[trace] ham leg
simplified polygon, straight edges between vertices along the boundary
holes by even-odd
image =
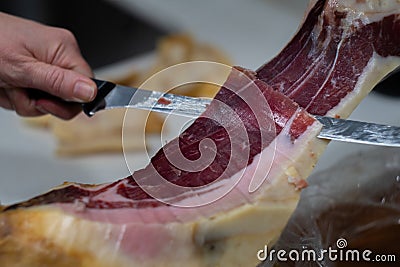
[[[229,77],[205,113],[176,139],[168,144],[155,155],[148,166],[126,178],[110,184],[88,185],[69,183],[28,201],[5,207],[0,214],[0,262],[5,266],[254,266],[258,263],[257,252],[277,238],[297,204],[300,189],[306,186],[306,180],[328,142],[315,138],[322,126],[310,114],[346,117],[381,78],[400,64],[400,3],[394,0],[378,1],[322,0],[313,2],[304,23],[294,38],[277,57],[254,72],[241,68],[233,68]]]

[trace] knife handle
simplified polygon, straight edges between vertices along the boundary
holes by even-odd
[[[93,116],[95,112],[104,108],[106,103],[104,98],[110,93],[112,89],[114,89],[116,85],[114,83],[107,81],[100,80],[92,78],[92,79],[96,84],[97,88],[97,92],[96,96],[94,100],[90,102],[82,104],[82,108],[84,113],[89,117]]]
[[[104,108],[106,103],[104,99],[111,91],[116,85],[112,82],[95,79],[91,78],[96,84],[97,88],[97,92],[96,96],[94,100],[90,102],[81,104],[83,112],[89,117],[93,116],[95,112]],[[62,99],[51,94],[37,89],[29,89],[28,92],[29,97],[33,99],[49,99],[53,100],[62,101],[68,103]]]

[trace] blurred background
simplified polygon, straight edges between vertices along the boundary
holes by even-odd
[[[258,0],[246,1],[234,0],[204,1],[188,0],[107,0],[5,0],[0,2],[0,11],[9,13],[54,26],[67,28],[74,33],[81,48],[82,53],[94,70],[97,76],[109,79],[128,76],[127,84],[136,85],[139,81],[136,76],[143,77],[171,64],[196,59],[205,59],[243,66],[249,68],[256,68],[278,53],[294,34],[304,14],[307,4],[307,0]],[[99,128],[95,121],[103,120],[96,114],[96,120],[87,121],[84,117],[68,124],[51,121],[51,132],[31,126],[10,111],[0,110],[0,118],[2,125],[0,144],[0,202],[5,204],[26,199],[46,191],[66,181],[89,183],[98,183],[110,181],[130,175],[121,150],[109,152],[108,143],[121,143],[120,124],[110,123],[120,120],[123,114],[117,118],[105,118]],[[65,138],[72,147],[78,143],[103,143],[103,151],[96,150],[82,156],[78,153],[65,157],[57,154],[61,143],[66,142]],[[133,150],[137,169],[149,162],[143,149]],[[170,55],[176,54],[182,45],[184,54],[191,53],[195,55],[169,60]],[[163,39],[177,34],[185,34],[191,37],[175,38],[159,43]],[[34,122],[49,127],[49,118],[44,121]],[[153,66],[148,70],[139,72],[136,70],[149,65]],[[113,125],[114,129],[104,129],[104,124]],[[118,132],[116,136],[107,136],[105,133]],[[177,134],[170,131],[170,138]]]
[[[67,28],[75,34],[84,56],[99,77],[134,86],[138,85],[154,73],[172,64],[194,60],[211,60],[255,69],[276,55],[291,38],[298,28],[308,4],[307,0],[137,0],[1,0],[0,11],[6,12],[55,26]],[[65,182],[100,183],[113,181],[130,175],[121,147],[121,130],[124,112],[98,114],[92,119],[81,117],[67,123],[47,118],[29,122],[8,111],[0,109],[0,204],[9,204],[33,197]],[[375,147],[362,145],[331,142],[315,169],[308,192],[328,193],[345,202],[348,196],[379,196],[375,211],[382,211],[381,200],[398,193],[399,158],[395,152],[383,149],[376,152]],[[372,92],[351,115],[352,119],[400,126],[399,99]],[[137,169],[147,164],[149,156],[161,145],[178,134],[179,127],[173,123],[163,141],[157,134],[160,129],[160,121],[153,119],[152,127],[146,128],[146,135],[154,134],[157,145],[144,150],[137,142],[140,138],[137,131],[143,126],[134,127],[130,133],[133,139],[131,146],[129,167]],[[338,205],[338,218],[328,216],[327,222],[338,221],[346,223],[345,217],[352,221],[353,210],[361,210],[356,204],[347,210]],[[338,169],[337,162],[351,154],[356,161],[348,160],[346,172],[340,172],[347,163],[343,162]],[[197,87],[196,96],[212,96],[212,90]],[[324,198],[310,201],[310,207],[317,203],[334,203],[333,197],[328,201]],[[371,218],[371,207],[367,205],[365,214],[355,214],[361,218]],[[301,220],[310,232],[318,227],[309,224],[307,220]],[[291,226],[298,226],[295,216],[285,233],[291,234]],[[311,210],[313,214],[307,215],[309,219],[319,212],[306,206],[303,211]],[[397,91],[398,79],[392,83],[392,92]],[[390,189],[381,194],[380,189],[384,183]],[[333,168],[320,176],[319,172],[329,167]],[[160,83],[160,91],[168,87]],[[362,205],[369,202],[360,197]],[[389,167],[394,169],[393,173],[386,172]],[[374,232],[374,236],[385,236]],[[398,214],[390,211],[389,216]]]
[[[155,48],[156,41],[169,30],[158,25],[133,13],[124,8],[113,3],[119,1],[88,0],[82,1],[73,0],[71,1],[31,0],[8,0],[0,2],[0,10],[9,13],[44,23],[49,25],[66,28],[72,31],[78,40],[83,54],[93,68],[99,68],[142,53],[148,52]]]
[[[162,55],[174,54],[172,50],[160,49],[159,42],[162,38],[181,33],[190,34],[193,43],[206,43],[225,55],[230,63],[248,68],[255,69],[276,55],[292,37],[302,20],[308,4],[308,0],[253,0],[249,1],[237,0],[167,0],[83,0],[1,0],[0,11],[7,12],[51,25],[69,29],[74,33],[81,47],[82,52],[99,77],[111,79],[128,75],[142,65],[147,65],[162,51]],[[66,181],[89,183],[98,183],[111,181],[130,175],[122,152],[102,153],[79,156],[61,157],[55,153],[59,144],[53,134],[40,129],[28,127],[26,123],[12,112],[0,110],[1,131],[0,146],[0,202],[6,204],[30,198]],[[396,125],[400,124],[397,99],[371,93],[362,103],[350,118]],[[317,166],[316,171],[320,170],[332,165],[349,152],[372,149],[367,146],[343,144],[332,142]],[[57,131],[62,133],[78,129],[87,129],[89,124],[85,121],[77,126],[67,125]],[[135,151],[137,168],[144,166],[148,160],[144,155],[144,150]],[[96,127],[89,139],[96,141],[104,130]],[[72,142],[77,142],[84,139],[78,134]],[[117,143],[121,141],[121,134],[115,136]],[[142,75],[135,72],[134,77]],[[175,134],[172,130],[171,137]]]
[[[190,32],[198,38],[222,47],[230,54],[234,56],[237,62],[250,68],[254,68],[260,65],[269,57],[274,56],[296,30],[306,8],[308,1],[304,0],[254,0],[250,1],[232,0],[225,0],[215,1],[209,0],[199,1],[191,0],[187,1],[175,0],[162,1],[158,0],[87,0],[83,1],[73,0],[62,0],[58,1],[44,0],[5,0],[0,2],[0,10],[55,26],[64,27],[71,30],[76,36],[81,47],[83,53],[93,68],[97,68],[148,52],[155,48],[156,41],[164,35],[175,32]]]

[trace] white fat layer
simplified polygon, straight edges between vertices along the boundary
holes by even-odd
[[[328,8],[325,8],[325,12],[334,11],[332,12],[341,11],[347,14],[345,20],[342,20],[342,26],[351,28],[359,26],[361,27],[368,24],[381,21],[385,17],[392,15],[399,14],[400,4],[400,0],[329,0],[327,4]],[[310,10],[314,7],[318,0],[310,0],[308,7],[302,22],[304,22]],[[301,26],[300,28],[297,30],[301,30]]]
[[[118,187],[118,186],[114,185],[116,186],[111,187],[92,198],[93,201],[100,200],[111,202],[115,202],[119,201],[126,202],[134,202],[130,199],[126,198],[121,195],[117,193]],[[127,180],[125,179],[118,183],[120,184],[124,184],[127,186],[129,186]]]
[[[246,266],[258,264],[255,256],[253,264],[246,255],[250,255],[272,242],[277,238],[297,204],[299,193],[289,181],[305,179],[311,171],[320,155],[326,147],[327,142],[316,137],[321,125],[316,121],[305,133],[292,143],[285,128],[276,139],[276,147],[271,145],[262,151],[246,169],[245,175],[252,175],[260,168],[269,169],[269,179],[252,195],[248,194],[247,187],[248,183],[238,184],[240,193],[249,197],[240,207],[226,210],[230,203],[219,203],[223,210],[210,217],[205,214],[200,220],[190,220],[190,216],[182,216],[177,209],[174,215],[182,218],[187,222],[182,223],[170,222],[166,224],[147,225],[149,233],[156,232],[161,242],[170,246],[163,246],[163,252],[158,251],[157,255],[170,255],[171,266],[178,262],[185,262],[185,266],[214,266],[221,262]],[[127,260],[131,266],[135,266],[135,262],[140,266],[157,266],[161,258],[155,256],[143,262],[142,258],[138,260],[133,252],[126,253],[130,243],[125,243],[121,241],[132,239],[134,243],[140,233],[132,233],[132,228],[144,229],[143,222],[134,216],[141,216],[132,212],[131,223],[123,223],[111,226],[107,223],[91,222],[67,215],[59,216],[51,222],[54,227],[47,228],[46,237],[52,236],[61,244],[70,246],[80,243],[96,251],[102,251],[102,255],[116,255],[113,260]],[[374,54],[365,69],[356,86],[355,90],[342,100],[339,105],[330,111],[328,115],[346,117],[377,82],[400,63],[399,58],[391,57],[384,58],[378,55]],[[269,155],[275,151],[275,158],[271,168],[262,164],[256,165],[265,155]],[[104,244],[99,245],[99,238],[92,238],[102,231],[105,226],[108,233]],[[159,247],[141,247],[149,254]],[[77,235],[63,235],[72,232],[86,233]],[[109,213],[109,217],[118,216],[116,210],[114,215]],[[82,231],[76,231],[76,227],[82,227]],[[89,225],[84,227],[80,225],[85,223]],[[217,255],[212,251],[219,250]],[[58,225],[53,223],[59,219]],[[75,230],[67,230],[71,226]],[[122,229],[125,236],[121,237]],[[117,244],[120,249],[116,249]],[[241,251],[240,255],[236,252]]]
[[[274,161],[267,175],[273,179],[268,179],[254,194],[253,203],[248,203],[236,209],[224,213],[223,216],[217,216],[212,220],[205,218],[198,231],[196,240],[203,240],[203,242],[224,238],[238,234],[259,234],[271,230],[276,227],[283,227],[284,224],[277,223],[278,218],[270,218],[270,216],[259,216],[264,212],[289,211],[296,205],[299,191],[288,181],[292,177],[293,173],[297,173],[296,179],[306,179],[314,167],[319,156],[323,151],[328,143],[321,139],[315,138],[321,128],[320,123],[316,122],[306,130],[306,132],[292,143],[289,136],[282,132],[277,138],[277,143]],[[263,150],[260,154],[256,156],[262,158],[264,153],[270,154],[274,148],[270,146]],[[267,224],[264,220],[273,220],[274,223]],[[262,168],[270,168],[268,167],[259,165]],[[250,172],[254,170],[248,169]],[[296,172],[292,172],[293,168]]]
[[[365,25],[375,22],[380,21],[385,17],[399,13],[400,1],[396,0],[330,0],[328,4],[331,10],[336,11],[342,12],[346,13],[346,19],[342,21],[344,27],[351,26],[351,27]]]
[[[389,16],[394,14],[398,14],[400,6],[400,0],[362,0],[364,1],[356,0],[331,0],[330,4],[334,10],[346,12],[347,16],[345,21],[349,25],[354,25],[354,20],[361,20],[365,24],[376,22],[382,20],[383,17]]]
[[[277,238],[298,202],[299,192],[291,182],[307,178],[328,143],[316,137],[321,125],[316,121],[305,133],[292,143],[285,130],[276,139],[276,147],[269,146],[253,159],[256,163],[271,152],[275,152],[274,162],[269,170],[269,179],[239,207],[195,220],[186,217],[184,223],[145,223],[140,219],[119,224],[86,220],[69,213],[58,207],[38,206],[27,209],[20,209],[0,214],[0,225],[9,232],[1,232],[0,237],[6,236],[6,240],[35,249],[49,243],[53,248],[62,250],[67,255],[78,255],[87,254],[85,265],[102,267],[109,266],[138,266],[149,267],[162,265],[166,267],[183,265],[189,267],[226,266],[255,266],[258,262],[256,253]],[[361,100],[381,78],[400,64],[400,59],[393,57],[383,58],[374,53],[357,83],[354,91],[344,98],[328,115],[347,117]],[[400,1],[390,0],[383,1],[373,0],[360,1],[352,0],[332,0],[328,2],[338,8],[348,4],[348,11],[353,13],[354,18],[358,17],[370,23],[399,10]],[[262,165],[249,165],[245,173],[256,173],[257,167],[268,168]],[[126,220],[141,215],[133,211]],[[244,184],[239,193],[246,195],[247,188]],[[109,213],[110,222],[119,213]]]
[[[364,70],[362,74],[359,78],[353,91],[343,98],[337,106],[329,111],[326,115],[329,116],[334,117],[338,116],[342,118],[347,118],[357,106],[361,101],[373,88],[377,83],[389,73],[395,69],[396,67],[400,65],[400,58],[392,56],[383,57],[374,52],[373,56],[372,56]]]
[[[176,202],[178,207],[170,206],[162,206],[154,208],[149,208],[133,209],[128,213],[125,208],[117,209],[110,209],[84,210],[75,204],[61,204],[60,206],[67,211],[89,220],[118,224],[133,223],[143,223],[148,222],[155,223],[186,222],[195,220],[202,217],[207,218],[222,212],[227,212],[244,204],[254,202],[259,195],[268,195],[276,199],[285,198],[285,195],[275,194],[276,190],[272,192],[264,191],[273,184],[276,177],[280,177],[280,172],[287,172],[288,168],[293,173],[298,173],[297,177],[291,177],[299,180],[304,179],[308,176],[308,169],[301,166],[311,165],[311,169],[315,164],[316,158],[312,156],[313,162],[306,162],[311,156],[301,158],[295,155],[296,148],[306,150],[303,145],[309,143],[304,140],[307,136],[315,137],[322,126],[317,121],[311,126],[293,143],[289,136],[291,125],[294,120],[302,109],[298,109],[278,136],[260,153],[254,157],[253,162],[238,172],[229,179],[221,179],[209,185],[193,191],[193,193],[185,196],[182,200]],[[116,186],[98,196],[100,199],[128,201],[120,195],[115,196]],[[206,205],[199,207],[188,209],[179,207],[187,206],[194,201],[190,198],[198,198],[201,197]],[[253,193],[249,186],[254,181],[262,187]],[[295,166],[297,162],[301,162],[299,166]],[[310,150],[310,155],[314,153]]]
[[[169,255],[172,267],[177,262],[185,262],[185,266],[214,266],[221,262],[246,266],[250,264],[257,265],[257,258],[253,257],[253,262],[242,255],[250,255],[272,242],[277,238],[297,204],[299,193],[289,181],[303,179],[308,176],[328,142],[315,138],[321,126],[316,121],[305,133],[292,143],[285,128],[277,138],[274,163],[269,171],[269,178],[266,182],[252,197],[253,201],[244,203],[239,207],[218,213],[211,217],[205,216],[196,221],[190,220],[190,216],[185,218],[185,223],[168,222],[156,224],[146,224],[140,219],[133,219],[141,216],[133,211],[127,220],[132,219],[131,223],[111,224],[106,222],[96,222],[88,220],[83,220],[78,216],[69,215],[57,209],[40,214],[52,217],[30,225],[41,225],[44,229],[37,231],[45,237],[61,247],[94,253],[98,255],[111,255],[107,257],[98,256],[104,264],[117,263],[121,266],[157,266],[162,259],[154,255]],[[347,116],[356,105],[378,80],[397,66],[399,59],[391,57],[383,58],[374,54],[357,84],[355,92],[351,93],[332,111],[330,115]],[[267,167],[262,165],[255,165],[262,157],[270,153],[273,146],[269,146],[260,153],[246,170],[249,174],[259,167]],[[158,242],[141,242],[137,247],[133,246],[144,234]],[[120,216],[116,210],[106,216],[111,221]],[[245,195],[247,187],[245,185],[240,192]],[[140,251],[142,256],[138,257],[134,251]],[[51,223],[52,227],[48,227],[46,221]],[[152,232],[157,236],[151,237]],[[100,233],[107,233],[104,237]],[[35,216],[30,216],[31,221]],[[241,251],[240,255],[236,252]]]
[[[29,238],[50,240],[55,247],[59,247],[70,253],[85,253],[89,255],[96,255],[95,261],[91,266],[141,266],[145,267],[159,266],[162,261],[164,266],[175,266],[179,262],[185,262],[185,266],[191,267],[206,266],[217,266],[222,262],[228,266],[255,266],[258,262],[257,257],[249,257],[257,251],[277,238],[296,206],[299,196],[299,192],[289,181],[294,172],[299,175],[297,179],[304,179],[308,176],[327,143],[315,137],[322,126],[316,121],[293,144],[285,128],[276,139],[276,150],[274,145],[263,150],[253,162],[257,161],[275,150],[275,158],[269,173],[270,179],[255,192],[251,194],[247,191],[249,183],[244,183],[242,194],[246,192],[253,201],[242,203],[239,207],[203,217],[197,220],[192,219],[182,223],[175,222],[163,223],[145,223],[140,220],[118,224],[111,223],[113,216],[118,217],[121,213],[108,213],[110,223],[82,219],[82,217],[67,213],[58,207],[41,206],[23,210],[15,210],[23,216],[17,218],[24,222],[29,218],[29,223],[16,223],[21,227],[27,227],[30,232]],[[257,167],[265,167],[260,162],[260,166],[250,165],[247,171],[255,173]],[[0,223],[6,224],[10,222],[11,217],[3,221],[0,215]],[[227,197],[227,203],[218,203],[223,206],[235,199]],[[136,216],[141,216],[132,210],[132,219]],[[168,255],[169,262],[164,262],[165,255]],[[28,231],[19,228],[18,232]],[[130,213],[125,210],[124,214]],[[241,253],[237,254],[238,248]]]

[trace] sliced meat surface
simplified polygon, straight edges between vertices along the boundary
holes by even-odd
[[[325,115],[343,99],[355,89],[359,80],[365,78],[368,65],[375,57],[381,57],[400,56],[400,25],[398,21],[398,8],[395,1],[318,1],[305,20],[304,25],[296,35],[290,44],[283,49],[280,54],[257,70],[257,77],[271,86],[289,97],[312,114],[319,115]]]
[[[27,201],[7,207],[0,213],[0,261],[15,266],[29,260],[30,266],[51,266],[55,258],[59,266],[77,266],[254,266],[258,263],[257,252],[277,238],[297,204],[300,189],[307,185],[306,180],[328,142],[317,138],[322,125],[313,118],[312,114],[346,117],[381,78],[400,64],[398,30],[400,26],[400,3],[396,1],[366,1],[327,1],[314,1],[302,27],[294,38],[278,56],[255,72],[241,68],[233,68],[231,74],[205,113],[178,137],[167,144],[152,158],[149,165],[126,178],[110,184],[96,185],[68,184]]]

